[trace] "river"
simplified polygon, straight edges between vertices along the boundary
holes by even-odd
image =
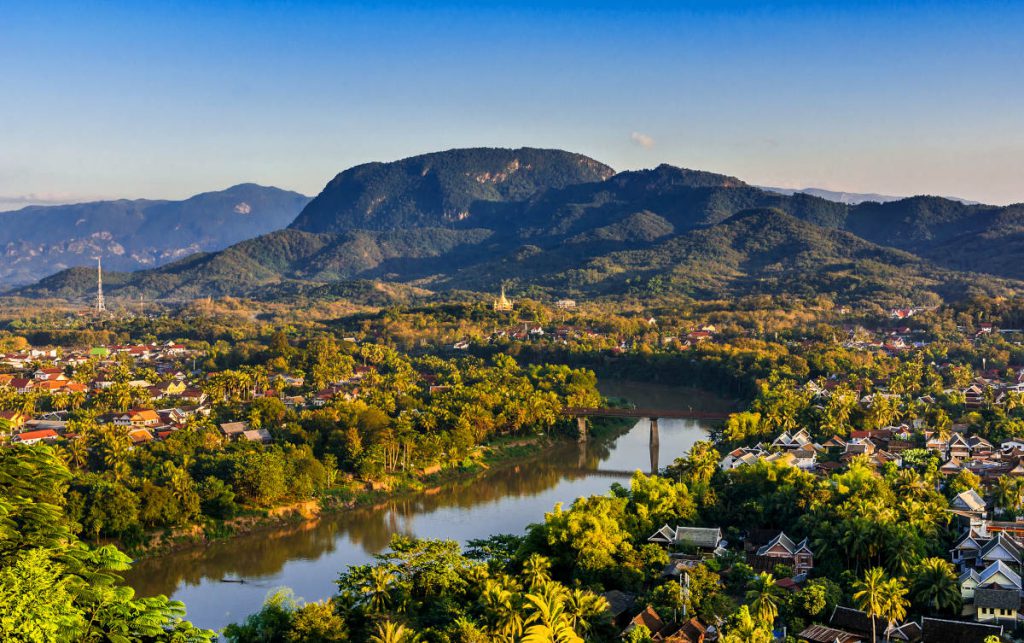
[[[694,442],[707,437],[707,425],[691,420],[659,420],[660,448],[649,447],[649,421],[644,419],[612,442],[560,445],[522,464],[497,469],[467,481],[454,482],[420,494],[332,514],[300,525],[250,532],[203,547],[187,549],[139,561],[126,578],[140,596],[164,594],[185,602],[190,620],[200,626],[217,630],[257,610],[269,592],[286,585],[299,597],[310,601],[327,598],[335,592],[334,580],[347,566],[366,563],[387,546],[392,534],[399,533],[425,538],[448,538],[462,542],[501,533],[521,534],[528,524],[540,521],[559,501],[568,505],[578,497],[606,493],[615,481],[626,485],[632,472],[664,466],[689,449]],[[616,382],[601,384],[603,394],[623,396],[646,408],[700,408],[720,411],[728,403],[692,390]],[[246,583],[223,583],[224,578],[244,579]]]

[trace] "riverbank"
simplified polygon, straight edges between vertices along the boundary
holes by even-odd
[[[406,472],[371,483],[349,477],[343,482],[313,498],[285,503],[266,508],[246,507],[239,515],[224,521],[211,520],[179,528],[148,532],[146,542],[140,546],[126,548],[123,543],[116,543],[137,560],[203,547],[238,536],[263,530],[274,530],[318,520],[325,516],[356,509],[376,506],[389,501],[397,501],[420,494],[434,492],[445,485],[472,480],[492,471],[524,465],[546,450],[576,444],[576,438],[571,436],[538,435],[538,436],[500,438],[478,447],[468,463],[446,468],[434,467],[415,472]],[[615,439],[629,430],[634,421],[620,418],[594,418],[588,431],[591,442],[597,445]]]
[[[710,424],[691,420],[662,420],[660,446],[650,447],[648,422],[638,419],[626,430],[618,430],[584,443],[562,439],[535,451],[536,446],[506,444],[504,460],[445,482],[428,481],[423,491],[410,493],[383,493],[364,496],[365,502],[346,510],[327,510],[311,520],[295,519],[277,527],[269,526],[141,560],[124,577],[140,596],[166,595],[189,605],[189,619],[212,630],[242,620],[260,607],[269,592],[287,586],[306,601],[321,600],[335,594],[337,574],[353,565],[364,565],[389,548],[393,536],[453,540],[462,544],[497,534],[523,534],[530,524],[541,522],[556,504],[568,505],[578,498],[608,493],[614,483],[626,485],[637,470],[646,473],[687,452],[695,441],[707,439]],[[244,579],[246,583],[221,583],[223,579]]]

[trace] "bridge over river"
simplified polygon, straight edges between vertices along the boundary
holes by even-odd
[[[716,421],[723,421],[727,419],[729,414],[721,412],[695,411],[691,409],[616,408],[612,407],[568,407],[563,410],[563,415],[577,418],[579,439],[582,443],[588,439],[586,417],[646,418],[650,418],[650,446],[657,446],[659,442],[658,419],[686,419]]]

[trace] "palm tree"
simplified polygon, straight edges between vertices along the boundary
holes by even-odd
[[[67,456],[68,463],[77,469],[81,469],[85,464],[88,455],[84,439],[80,436],[74,439],[70,439],[65,442],[64,446]]]
[[[1015,512],[1019,509],[1021,502],[1021,490],[1017,480],[1009,476],[1001,476],[997,482],[995,492],[995,504],[1006,513],[1011,513]]]
[[[390,593],[395,576],[391,570],[385,567],[375,566],[370,569],[367,581],[363,588],[364,595],[372,611],[378,613],[382,612],[388,605],[391,601],[391,597]]]
[[[885,612],[884,616],[890,623],[898,623],[902,621],[906,618],[909,605],[907,598],[908,590],[905,586],[902,578],[890,578],[885,583],[883,587],[883,595],[886,597],[884,607]]]
[[[912,588],[912,595],[916,603],[932,613],[954,611],[960,605],[961,596],[952,564],[945,560],[936,557],[923,559],[917,567]]]
[[[528,625],[521,643],[584,643],[583,639],[575,632],[570,623],[565,608],[565,590],[559,584],[547,582],[535,593],[526,594],[526,599],[531,609],[531,613],[526,621]]]
[[[87,398],[86,393],[82,391],[74,391],[68,394],[68,405],[72,410],[76,410],[84,404]]]
[[[885,618],[889,611],[890,597],[888,593],[890,589],[888,581],[882,568],[874,566],[866,571],[863,579],[857,581],[852,585],[855,590],[853,598],[858,608],[865,612],[871,618],[872,628],[872,642],[877,643],[876,620],[879,617]]]
[[[370,643],[416,643],[420,640],[420,636],[402,624],[395,624],[389,620],[378,624],[376,634],[370,637]]]
[[[502,587],[497,581],[487,580],[479,600],[483,605],[485,617],[490,625],[491,633],[502,637],[513,638],[521,635],[523,627],[523,619],[519,602],[516,595]]]
[[[592,627],[593,619],[599,616],[608,610],[608,602],[604,597],[582,589],[574,588],[568,592],[565,598],[565,612],[571,626],[576,632],[582,635],[588,634]]]
[[[523,567],[523,575],[526,576],[528,588],[533,589],[546,583],[551,579],[550,572],[551,564],[549,559],[539,554],[535,553],[529,556],[525,561]]]
[[[780,591],[772,574],[763,572],[753,578],[748,585],[748,591],[746,597],[750,604],[751,608],[759,619],[766,625],[771,627],[777,617],[780,597]]]

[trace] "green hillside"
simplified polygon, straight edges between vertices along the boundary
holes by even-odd
[[[338,284],[374,280],[435,290],[465,289],[494,291],[504,282],[518,289],[595,296],[663,293],[702,298],[754,293],[829,294],[840,300],[918,301],[962,297],[975,292],[1010,293],[1024,275],[1024,208],[971,205],[936,197],[916,197],[885,203],[867,202],[852,206],[804,194],[785,195],[753,187],[734,177],[661,165],[653,169],[618,173],[587,157],[555,150],[468,149],[430,154],[394,162],[359,166],[338,174],[287,228],[238,243],[222,251],[193,255],[160,268],[107,278],[109,294],[177,299],[229,295],[275,298],[284,294],[358,292]],[[88,272],[67,271],[18,292],[30,296],[88,297],[95,285]]]

